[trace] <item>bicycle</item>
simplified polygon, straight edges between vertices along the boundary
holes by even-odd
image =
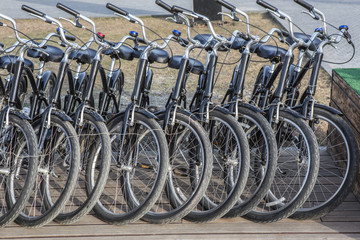
[[[306,117],[309,125],[313,130],[316,136],[321,150],[320,169],[314,190],[304,204],[292,217],[298,219],[320,218],[338,206],[346,197],[353,187],[359,167],[356,159],[359,154],[359,148],[355,137],[349,126],[342,117],[343,113],[331,107],[317,103],[314,97],[316,90],[317,82],[321,64],[324,55],[323,49],[327,44],[338,44],[343,37],[352,45],[351,38],[346,25],[339,26],[337,37],[328,35],[326,30],[327,28],[324,14],[307,2],[300,0],[294,1],[299,4],[309,11],[308,14],[316,20],[323,21],[323,27],[315,29],[315,33],[311,36],[301,33],[294,34],[296,38],[302,39],[308,46],[299,46],[300,51],[298,63],[289,66],[289,75],[287,86],[283,91],[285,104]],[[299,86],[306,73],[311,67],[313,65],[308,86],[304,92],[300,94]],[[294,45],[297,41],[288,36],[287,41],[290,45]],[[306,54],[308,50],[316,53],[314,55]],[[306,55],[308,56],[304,66],[302,63]],[[332,158],[332,162],[328,160],[329,156]],[[268,80],[264,78],[265,82]]]
[[[217,62],[217,50],[223,45],[223,39],[219,37],[220,43],[214,46],[209,58],[210,59],[205,68],[199,60],[189,58],[189,53],[195,48],[207,49],[209,44],[205,43],[203,44],[191,37],[190,32],[190,22],[186,15],[191,15],[205,22],[212,31],[214,38],[217,36],[209,19],[204,16],[177,6],[171,7],[165,3],[158,0],[156,3],[174,15],[174,21],[177,23],[183,22],[187,27],[187,35],[188,41],[192,43],[187,48],[184,56],[173,56],[170,60],[168,66],[172,68],[179,69],[178,80],[183,82],[178,96],[171,95],[172,100],[177,99],[177,104],[182,105],[186,108],[186,81],[191,72],[199,75],[199,79],[205,81],[200,85],[208,87],[202,91],[203,95],[195,93],[197,97],[195,105],[195,99],[193,99],[188,109],[198,117],[200,122],[208,134],[212,145],[214,156],[212,176],[204,196],[197,206],[184,218],[191,221],[202,222],[214,220],[226,214],[231,207],[237,202],[244,188],[248,174],[249,168],[249,148],[245,134],[240,125],[230,112],[220,106],[216,106],[211,101],[214,84],[215,67]],[[180,37],[181,33],[177,31],[174,33]]]

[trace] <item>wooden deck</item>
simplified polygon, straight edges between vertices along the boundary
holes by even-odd
[[[156,225],[150,224],[140,221],[132,224],[121,226],[108,225],[91,215],[85,217],[75,224],[69,225],[61,225],[54,223],[49,224],[41,228],[33,229],[20,227],[13,223],[0,230],[0,239],[121,239],[199,239],[307,239],[360,239],[360,204],[352,193],[338,208],[324,217],[316,220],[298,221],[290,219],[286,219],[279,222],[266,224],[253,223],[242,218],[226,219],[220,219],[216,221],[204,224],[196,224],[185,221],[164,225]]]

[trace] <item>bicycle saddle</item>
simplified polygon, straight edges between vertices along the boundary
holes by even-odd
[[[246,43],[247,42],[243,39],[239,37],[236,37],[236,38],[232,45],[220,46],[218,50],[219,51],[227,51],[228,48],[235,49],[233,50],[238,50],[242,48]],[[199,34],[195,36],[194,39],[199,41],[202,44],[208,43],[212,36],[211,34]],[[215,39],[213,39],[207,46],[205,49],[207,51],[212,50],[212,49],[218,41]],[[230,39],[231,38],[227,39],[230,40]]]
[[[43,51],[47,53],[49,55],[47,55],[44,53],[39,51],[35,48],[36,49],[29,49],[27,52],[27,56],[33,58],[38,58],[41,60],[39,61],[50,62],[60,62],[62,59],[64,55],[64,54],[63,50],[57,47],[48,45],[41,49],[41,51]]]
[[[278,62],[284,58],[287,52],[287,50],[280,47],[270,45],[266,45],[260,44],[258,46],[254,46],[254,48],[252,49],[258,56],[262,58],[269,59],[272,61]]]
[[[294,35],[297,38],[301,39],[305,42],[308,42],[310,40],[311,36],[303,33],[295,32]],[[318,46],[321,42],[321,40],[317,38],[310,44],[310,45],[308,49],[311,51],[316,51]],[[290,35],[286,39],[286,40],[289,44],[293,44],[294,42]],[[303,48],[305,51],[304,47],[299,47],[301,48],[299,49]]]
[[[69,55],[69,59],[75,60],[79,63],[84,64],[90,64],[92,60],[95,56],[97,51],[89,48],[90,49],[84,50],[76,50],[70,53],[72,54]]]
[[[160,49],[155,49],[151,50],[148,56],[148,59],[150,63],[156,62],[159,63],[168,63],[170,59],[168,52],[164,50]],[[147,46],[138,46],[137,50],[134,51],[134,57],[136,58],[140,58],[141,55],[144,50]]]
[[[14,73],[15,71],[15,63],[18,57],[13,55],[6,55],[1,57],[0,58],[0,68],[3,69],[7,69],[9,73]],[[24,63],[26,67],[27,67],[32,71],[34,70],[34,66],[33,62],[28,59],[24,59]]]
[[[204,70],[204,65],[199,61],[195,59],[191,58],[189,58],[189,63],[187,67],[187,71],[190,71],[195,74],[201,74]],[[168,65],[170,68],[179,69],[181,64],[181,61],[183,57],[184,56],[176,55],[172,57],[171,57],[169,62]]]
[[[108,49],[103,52],[103,54],[108,55],[112,58],[121,59],[119,58],[126,60],[133,60],[134,58],[134,50],[131,48],[127,46],[122,45],[119,49],[115,51],[112,49]]]

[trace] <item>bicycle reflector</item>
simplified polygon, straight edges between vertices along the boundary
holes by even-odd
[[[131,36],[135,38],[139,37],[138,36],[138,32],[134,31],[130,31],[129,34]]]
[[[174,29],[172,32],[174,35],[174,36],[179,37],[181,34],[181,32],[177,30]]]
[[[349,28],[348,25],[341,25],[340,27],[339,25],[339,30],[345,29],[346,30],[350,29]]]
[[[105,38],[105,34],[104,34],[100,32],[98,32],[97,35],[100,39],[104,39]]]

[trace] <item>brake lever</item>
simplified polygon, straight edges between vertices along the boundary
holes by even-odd
[[[279,18],[283,19],[287,18],[286,17],[278,12],[268,9],[266,9],[267,11],[273,14]]]
[[[320,20],[320,17],[318,16],[312,11],[311,12],[309,11],[302,10],[302,13],[309,15],[311,17],[316,20]]]
[[[168,21],[172,21],[178,24],[184,24],[183,21],[181,21],[179,17],[174,17],[176,16],[172,17],[166,17],[165,20]]]
[[[32,16],[40,19],[47,23],[54,24],[53,22],[48,19],[44,17],[40,16],[30,13],[27,13]]]
[[[115,12],[114,14],[117,16],[124,18],[130,22],[133,23],[139,23],[137,21],[133,19],[128,16],[125,16],[121,14],[119,14]]]
[[[236,14],[231,15],[227,13],[219,12],[218,11],[217,15],[222,15],[226,16],[235,21],[236,21],[242,22],[243,21],[236,16],[234,15]]]
[[[66,21],[70,23],[74,26],[80,28],[86,28],[79,22],[79,18],[75,18],[75,22],[69,19],[62,17],[60,17],[58,18]]]

